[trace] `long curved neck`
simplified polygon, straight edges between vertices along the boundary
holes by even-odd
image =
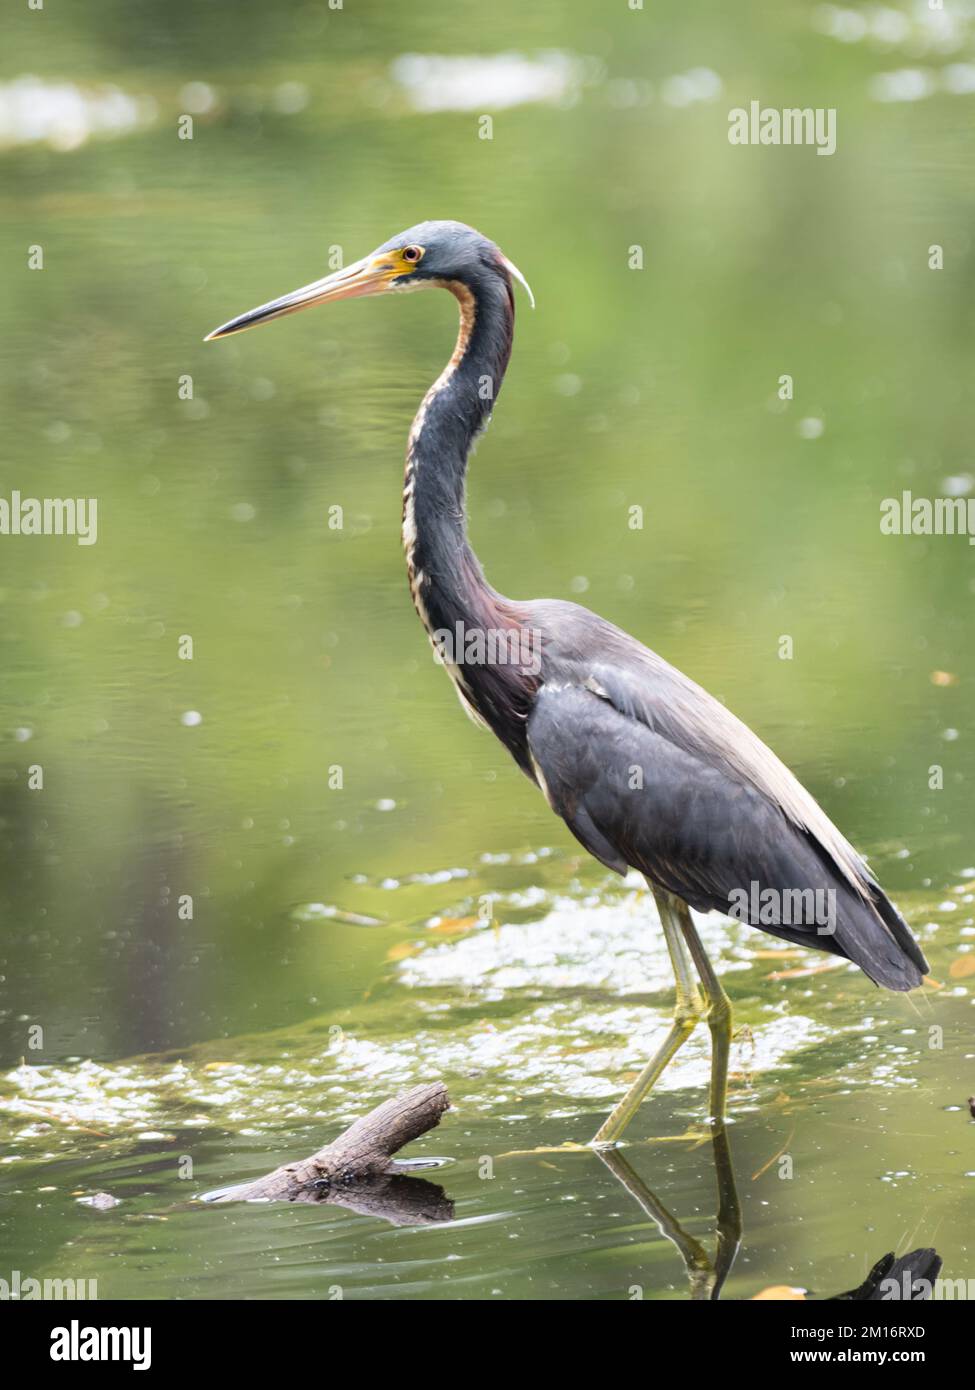
[[[460,303],[460,329],[454,353],[421,404],[410,431],[404,483],[403,538],[412,598],[429,632],[463,623],[482,623],[499,600],[486,581],[466,535],[465,484],[468,456],[478,432],[486,425],[506,371],[512,346],[513,304],[508,288],[499,276],[492,276],[475,289],[456,281],[445,283]]]
[[[460,330],[453,356],[422,402],[410,432],[404,481],[403,536],[410,587],[415,607],[469,714],[493,730],[527,773],[531,775],[524,726],[538,680],[526,609],[497,594],[488,584],[466,535],[465,482],[468,455],[478,432],[485,426],[500,388],[512,349],[513,303],[509,287],[501,277],[489,274],[479,287],[447,282],[460,304]],[[451,655],[443,653],[445,636]],[[476,643],[473,656],[468,641]]]

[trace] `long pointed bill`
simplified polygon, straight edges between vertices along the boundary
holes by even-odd
[[[403,268],[387,255],[373,255],[356,262],[322,279],[249,311],[231,320],[208,334],[204,341],[209,341],[241,332],[308,307],[336,300],[377,294],[388,288],[392,279],[403,273]]]

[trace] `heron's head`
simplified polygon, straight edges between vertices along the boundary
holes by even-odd
[[[500,286],[509,291],[512,277],[524,286],[534,304],[530,288],[522,275],[495,244],[467,225],[451,221],[429,221],[414,226],[391,239],[369,255],[323,278],[236,317],[207,335],[207,341],[228,336],[311,306],[337,300],[433,286],[468,290],[478,296]]]

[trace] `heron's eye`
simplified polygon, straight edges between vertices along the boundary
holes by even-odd
[[[412,263],[419,262],[425,252],[422,247],[410,245],[403,249],[402,254],[402,258],[406,261]]]

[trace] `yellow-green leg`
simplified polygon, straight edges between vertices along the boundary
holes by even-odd
[[[686,906],[670,894],[652,886],[674,973],[676,985],[676,1005],[671,1027],[665,1039],[628,1091],[595,1135],[592,1144],[601,1146],[615,1143],[670,1061],[689,1036],[706,1011],[697,986],[684,942],[684,923],[677,906],[687,912]]]
[[[674,909],[679,921],[681,930],[699,977],[706,1004],[706,1016],[712,1042],[712,1058],[710,1088],[710,1112],[713,1125],[721,1127],[725,1122],[727,1091],[727,1078],[732,1030],[732,1011],[730,1002],[710,961],[694,926],[687,903],[674,898]]]

